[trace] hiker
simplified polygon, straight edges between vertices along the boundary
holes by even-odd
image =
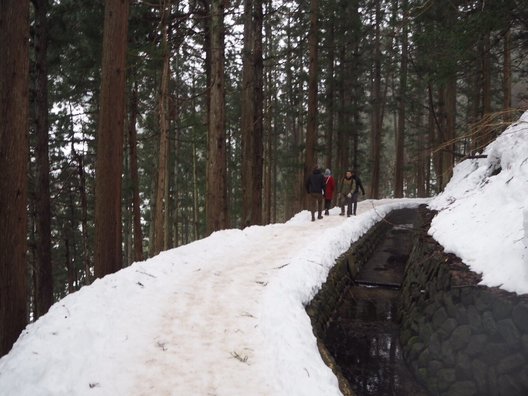
[[[309,195],[311,216],[312,216],[312,221],[315,221],[315,211],[318,210],[318,219],[323,219],[322,210],[324,195],[325,184],[324,181],[324,177],[319,167],[315,166],[312,174],[308,179],[306,183],[306,189]]]
[[[345,204],[347,207],[347,217],[350,217],[352,214],[352,198],[354,193],[356,189],[356,182],[352,175],[352,171],[348,170],[345,175],[341,182],[340,195],[341,205],[341,211],[340,215],[343,216],[345,215]]]
[[[335,181],[330,169],[326,169],[324,173],[325,189],[324,200],[325,198],[325,215],[328,216],[332,201],[335,188]]]
[[[365,195],[365,191],[362,184],[361,180],[358,175],[355,169],[353,170],[352,171],[352,176],[355,181],[356,186],[355,189],[354,193],[352,194],[353,214],[354,215],[356,215],[357,205],[359,193],[359,189],[360,191],[361,189],[362,195]]]

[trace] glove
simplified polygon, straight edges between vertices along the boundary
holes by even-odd
[[[352,194],[350,193],[346,195],[348,196],[346,197],[351,198],[352,196]]]

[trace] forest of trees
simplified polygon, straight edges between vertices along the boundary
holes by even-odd
[[[100,277],[164,250],[207,236],[215,230],[284,221],[304,207],[304,179],[315,164],[331,169],[338,180],[348,168],[357,169],[371,197],[425,197],[439,192],[448,182],[455,163],[475,155],[526,107],[528,28],[528,8],[522,0],[131,0],[2,0],[0,10],[0,356],[8,352],[26,323],[44,314],[55,301]]]

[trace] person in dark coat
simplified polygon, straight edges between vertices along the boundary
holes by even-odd
[[[310,203],[309,202],[312,219],[312,221],[315,221],[315,211],[318,210],[318,219],[322,219],[322,211],[324,195],[325,184],[323,175],[320,168],[317,166],[313,168],[313,172],[308,179],[306,183],[306,187],[307,193],[311,196],[309,197]]]
[[[355,180],[352,175],[352,171],[348,170],[345,175],[341,182],[340,193],[341,211],[340,215],[345,216],[345,205],[347,208],[347,217],[350,217],[352,214],[352,198],[354,193],[356,189],[356,184]]]
[[[331,203],[333,199],[333,196],[336,185],[335,184],[335,180],[331,173],[331,169],[326,169],[324,174],[325,186],[325,192],[324,196],[325,202],[325,215],[328,216],[329,214],[329,210],[331,206]]]
[[[356,171],[357,170],[352,170],[352,176],[355,181],[355,185],[356,185],[354,193],[352,194],[353,214],[354,215],[356,215],[358,198],[359,194],[359,190],[361,190],[363,196],[364,194],[365,196],[365,191],[360,178],[359,177]]]

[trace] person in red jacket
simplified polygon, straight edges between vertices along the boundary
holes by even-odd
[[[335,188],[335,181],[330,169],[326,169],[324,173],[325,189],[324,200],[325,198],[325,215],[328,216],[332,201]]]

